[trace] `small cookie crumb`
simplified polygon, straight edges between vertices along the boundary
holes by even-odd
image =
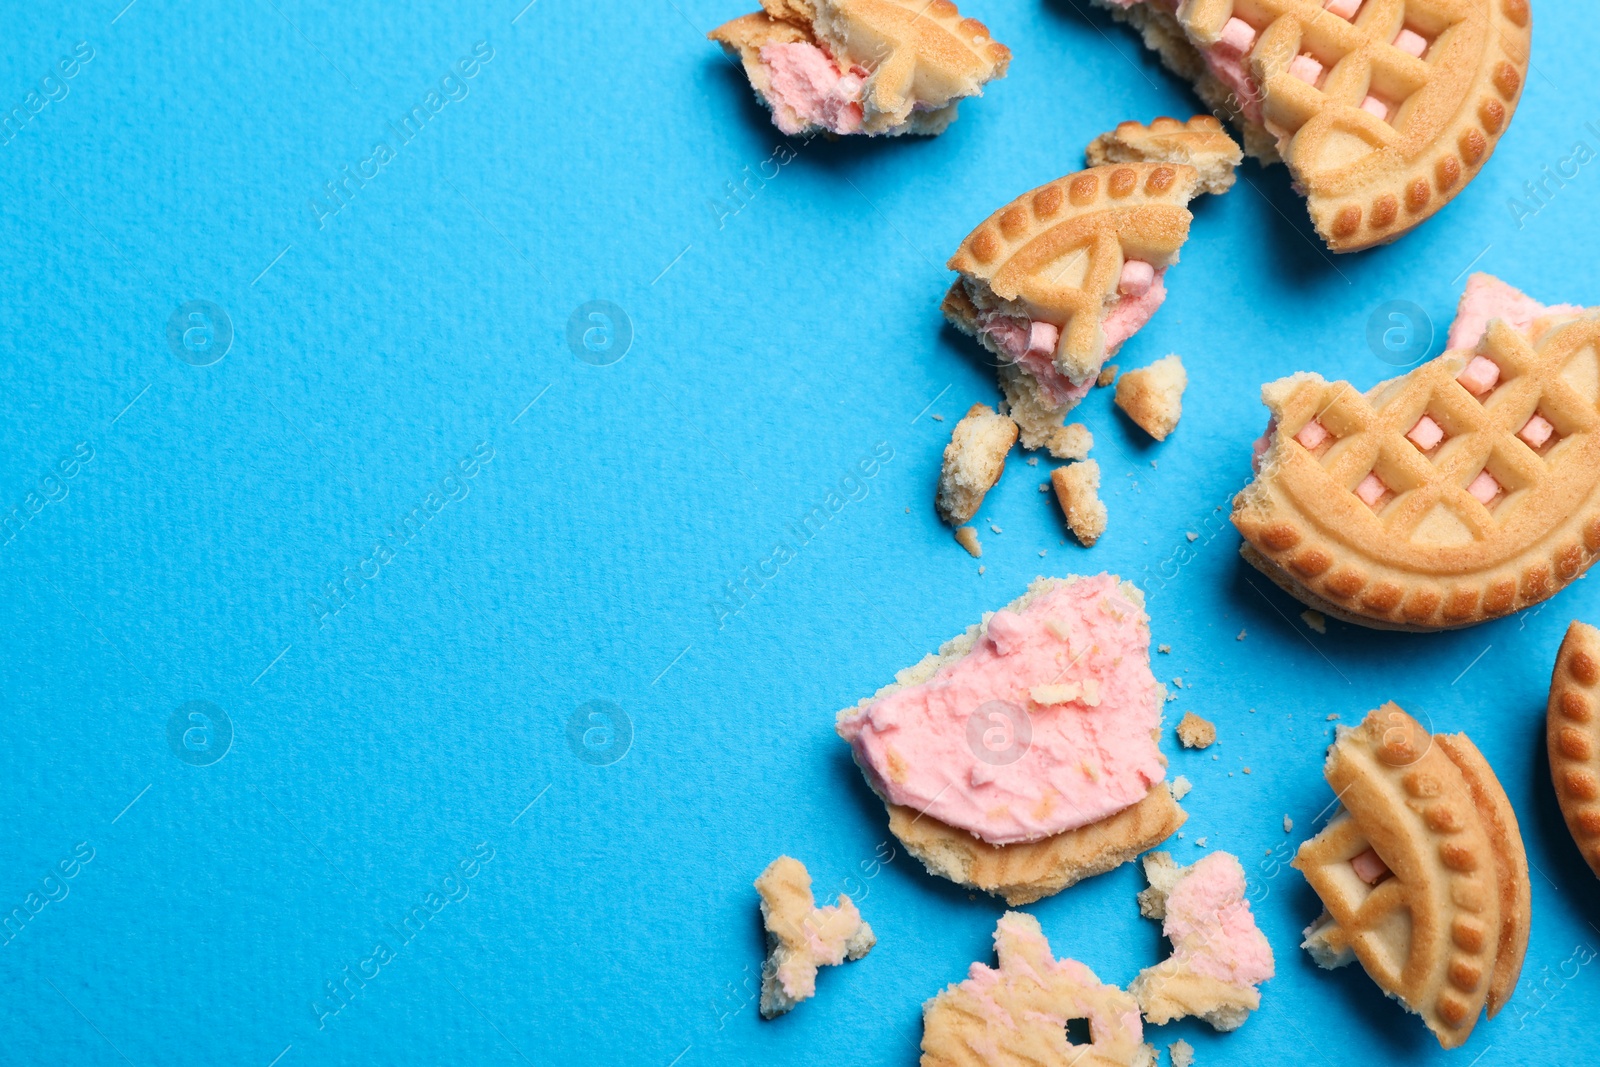
[[[1285,833],[1289,833],[1292,832],[1294,824],[1292,818],[1286,814],[1283,818],[1283,828]]]
[[[1108,363],[1102,367],[1097,377],[1096,382],[1097,386],[1104,387],[1111,385],[1116,381],[1119,369],[1119,365],[1114,363]]]
[[[1242,773],[1248,775],[1252,773],[1249,767],[1242,768]]]
[[[974,404],[954,428],[950,442],[944,450],[935,507],[942,519],[954,527],[971,521],[976,515],[986,494],[1000,479],[1007,455],[1017,440],[1018,428],[1009,416],[1000,414],[983,404]]]
[[[1164,440],[1175,428],[1181,417],[1182,395],[1187,383],[1187,375],[1180,357],[1173,353],[1145,367],[1122,374],[1116,383],[1115,403],[1138,425],[1157,441]]]
[[[1337,713],[1331,713],[1326,716],[1325,721],[1335,721],[1340,719],[1340,715]]]
[[[1166,644],[1160,644],[1157,649],[1160,654],[1170,654],[1171,650],[1171,646]]]
[[[975,529],[969,526],[964,526],[955,531],[955,539],[973,558],[980,558],[982,554],[982,547]]]
[[[1193,842],[1196,847],[1205,847],[1207,842],[1207,837],[1202,836],[1198,838]]]
[[[1038,491],[1041,493],[1048,493],[1051,489],[1051,484],[1048,482],[1042,482],[1038,487]]]
[[[1319,634],[1326,634],[1326,618],[1322,613],[1311,609],[1301,612],[1301,617],[1308,627]]]
[[[1192,784],[1185,776],[1179,775],[1173,781],[1171,789],[1175,800],[1182,800],[1193,789]]]
[[[1085,460],[1054,470],[1051,475],[1051,483],[1054,488],[1059,506],[1071,531],[1085,547],[1092,547],[1106,530],[1108,514],[1106,506],[1099,498],[1100,468],[1096,460]]]
[[[1194,532],[1190,531],[1185,534],[1187,540],[1192,543],[1198,540],[1198,535]]]
[[[991,523],[990,526],[991,531],[997,535],[1003,534],[1003,529],[995,524]]]
[[[1039,460],[1037,456],[1030,456],[1025,461],[1027,465],[1037,467]]]
[[[814,995],[818,967],[863,958],[875,944],[875,935],[848,896],[841,895],[835,904],[817,908],[813,895],[810,875],[802,863],[792,857],[779,856],[755,880],[769,952],[763,972],[759,1011],[766,1020],[788,1012],[798,1003]]]
[[[978,569],[978,573],[981,577],[985,573],[986,567],[982,565]]]
[[[934,421],[943,422],[945,417],[941,414],[933,414],[930,416]]]
[[[1172,1067],[1192,1067],[1195,1061],[1193,1047],[1180,1038],[1169,1046],[1169,1054]]]
[[[1216,729],[1213,723],[1191,712],[1186,712],[1176,727],[1177,736],[1184,747],[1194,749],[1205,749],[1216,741]]]
[[[1235,641],[1242,641],[1246,639],[1247,633],[1247,629],[1242,629],[1237,636]]]
[[[1173,685],[1178,688],[1183,688],[1184,683],[1182,677],[1174,677],[1172,680]]]

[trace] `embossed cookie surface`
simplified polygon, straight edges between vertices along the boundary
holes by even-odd
[[[1358,960],[1375,982],[1423,1019],[1445,1049],[1464,1044],[1484,1007],[1497,1011],[1514,988],[1527,938],[1527,870],[1514,818],[1493,773],[1464,735],[1434,737],[1396,705],[1389,704],[1371,713],[1357,729],[1343,728],[1329,752],[1324,774],[1344,806],[1323,831],[1301,846],[1293,863],[1321,898],[1326,911],[1306,932],[1305,948],[1326,968]]]
[[[1547,738],[1552,779],[1566,824],[1586,862],[1600,877],[1600,630],[1583,622],[1573,621],[1561,646],[1552,676],[1547,714]]]
[[[1440,211],[1480,171],[1510,122],[1528,73],[1531,18],[1528,0],[1364,0],[1189,0],[1174,11],[1162,0],[1097,0],[1117,17],[1135,24],[1174,72],[1193,81],[1205,102],[1243,131],[1247,148],[1266,163],[1284,161],[1304,194],[1318,235],[1336,252],[1354,251],[1393,240]]]
[[[1245,559],[1310,607],[1365,626],[1419,630],[1458,628],[1509,614],[1551,597],[1584,572],[1600,552],[1600,316],[1591,311],[1536,321],[1525,333],[1496,318],[1475,349],[1452,350],[1407,374],[1361,393],[1350,384],[1299,373],[1262,389],[1273,420],[1260,446],[1260,475],[1235,500],[1232,519],[1243,535]]]

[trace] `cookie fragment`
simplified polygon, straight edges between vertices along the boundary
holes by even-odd
[[[1186,712],[1176,727],[1177,736],[1184,747],[1194,749],[1205,749],[1216,741],[1216,728],[1213,723],[1191,712]]]
[[[1172,1067],[1192,1067],[1195,1061],[1193,1047],[1180,1038],[1169,1046],[1169,1054]]]
[[[974,404],[954,428],[951,441],[945,448],[936,504],[940,516],[950,525],[957,526],[970,521],[976,514],[986,494],[998,481],[1003,471],[1006,457],[1018,437],[1018,428],[1011,419],[982,404]]]
[[[1148,126],[1131,120],[1122,122],[1112,131],[1100,135],[1086,148],[1086,159],[1090,166],[1128,162],[1159,162],[1189,164],[1199,172],[1201,192],[1221,195],[1235,183],[1235,168],[1243,163],[1243,150],[1225,131],[1216,117],[1203,113],[1183,122],[1167,116],[1157,117]]]
[[[1236,1030],[1261,1003],[1257,986],[1275,976],[1275,962],[1270,945],[1258,929],[1245,896],[1245,875],[1237,858],[1225,852],[1213,852],[1189,867],[1180,867],[1167,852],[1155,852],[1145,856],[1144,869],[1150,887],[1139,894],[1140,914],[1159,921],[1174,950],[1166,961],[1142,971],[1128,987],[1149,1022],[1160,1025],[1189,1016],[1201,1017],[1219,1031]]]
[[[1145,1043],[1137,1003],[1124,991],[1101,983],[1089,968],[1075,960],[1055,958],[1036,917],[1018,912],[1007,912],[998,921],[994,937],[998,968],[972,963],[967,980],[947,987],[923,1005],[922,1067],[1039,1067],[1044,1064],[1092,1063],[1100,1067],[1153,1067],[1155,1050]],[[1089,1044],[1076,1044],[1068,1038],[1068,1023],[1088,1019]]]
[[[1585,861],[1600,877],[1600,630],[1576,620],[1570,626],[1560,648],[1552,674],[1547,711],[1547,741],[1552,780],[1567,827]]]
[[[1092,547],[1105,531],[1108,518],[1107,508],[1097,495],[1100,482],[1100,468],[1096,460],[1088,460],[1055,469],[1050,478],[1059,505],[1069,527],[1084,547]]]
[[[975,529],[970,526],[964,526],[955,530],[954,535],[956,541],[974,558],[982,558],[982,546]]]
[[[759,1013],[769,1019],[788,1012],[799,1002],[814,996],[818,967],[863,958],[875,944],[875,936],[847,895],[841,894],[834,905],[815,907],[810,875],[801,861],[781,855],[768,866],[754,883],[759,894],[769,953],[764,967]]]
[[[1180,357],[1173,353],[1145,367],[1126,372],[1116,380],[1115,402],[1133,421],[1158,441],[1163,441],[1175,428],[1182,413],[1182,396],[1187,384],[1187,375]]]

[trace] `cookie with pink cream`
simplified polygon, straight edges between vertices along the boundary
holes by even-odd
[[[1271,414],[1267,432],[1255,445],[1256,478],[1235,500],[1232,519],[1245,538],[1240,553],[1274,582],[1316,610],[1357,624],[1382,629],[1433,630],[1463,627],[1514,612],[1547,599],[1585,572],[1600,551],[1600,308],[1541,304],[1495,278],[1480,273],[1469,280],[1443,354],[1403,376],[1362,391],[1306,372],[1266,385],[1261,394]]]
[[[792,136],[817,133],[882,135],[939,134],[956,118],[960,99],[981,94],[983,84],[1005,75],[1012,54],[1005,46],[991,39],[983,23],[965,17],[947,0],[762,0],[763,10],[726,23],[708,34],[742,63],[745,73],[781,131]]]
[[[998,967],[972,962],[966,980],[949,986],[924,1004],[921,1067],[1031,1067],[1080,1064],[1084,1067],[1155,1067],[1155,1049],[1144,1041],[1139,1006],[1132,996],[1114,986],[1102,984],[1091,969],[1074,959],[1056,959],[1036,917],[1011,910],[1000,917],[994,935]],[[1087,1020],[1089,1033],[1087,1045],[1069,1039],[1067,1023],[1073,1019]]]
[[[1528,69],[1531,23],[1528,0],[1465,0],[1447,5],[1403,4],[1372,0],[1093,0],[1116,18],[1133,25],[1171,71],[1192,82],[1205,105],[1240,131],[1247,151],[1265,164],[1286,163],[1321,238],[1336,252],[1355,251],[1394,240],[1441,210],[1483,167],[1512,119]]]
[[[1180,867],[1167,852],[1152,852],[1143,859],[1150,887],[1138,895],[1142,915],[1160,921],[1174,952],[1163,962],[1141,972],[1129,987],[1147,1021],[1158,1026],[1188,1016],[1201,1017],[1221,1032],[1237,1029],[1260,1004],[1259,985],[1275,975],[1275,961],[1270,945],[1256,924],[1247,900],[1244,871],[1237,858],[1225,852],[1212,852],[1189,867]]]
[[[1062,419],[1094,386],[1103,363],[1150,320],[1165,298],[1164,276],[1187,239],[1192,216],[1186,205],[1202,190],[1200,172],[1188,164],[1142,161],[1093,167],[1035,188],[994,213],[965,238],[946,266],[960,274],[944,298],[941,309],[954,326],[975,337],[995,357],[1001,387],[1026,449],[1046,448],[1064,458],[1069,454]]]
[[[1091,578],[1036,579],[1026,594],[896,677],[896,682],[838,715],[837,732],[847,741],[868,783],[889,807],[891,830],[934,874],[1020,902],[1034,900],[1127,861],[1172,834],[1184,819],[1165,782],[1165,762],[1158,745],[1165,691],[1150,672],[1148,620],[1138,588],[1104,573]]]

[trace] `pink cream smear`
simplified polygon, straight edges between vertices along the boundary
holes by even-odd
[[[1477,272],[1469,279],[1459,303],[1455,320],[1450,329],[1447,342],[1447,349],[1473,349],[1482,340],[1492,319],[1501,318],[1515,331],[1527,333],[1538,319],[1553,316],[1582,314],[1586,309],[1579,306],[1567,304],[1546,306],[1493,276]]]
[[[1083,399],[1095,382],[1095,373],[1076,384],[1062,372],[1054,361],[1060,330],[1050,323],[1000,311],[981,312],[977,320],[978,331],[1009,359],[1029,373],[1052,408],[1070,407]],[[1167,268],[1156,268],[1143,260],[1126,259],[1119,279],[1118,294],[1101,324],[1108,357],[1151,319],[1165,299],[1164,275]]]
[[[820,126],[838,135],[858,132],[863,120],[862,99],[864,79],[854,72],[844,73],[823,50],[807,41],[764,45],[759,52],[761,61],[768,71],[769,90],[775,122],[784,134],[799,135],[809,126]]]
[[[1035,840],[1094,823],[1141,800],[1166,774],[1154,734],[1159,725],[1164,693],[1150,671],[1148,618],[1113,575],[1104,574],[1046,584],[1020,611],[1002,610],[991,616],[968,654],[944,666],[928,681],[893,691],[840,713],[837,727],[874,789],[891,803],[908,806],[996,845]]]
[[[1275,966],[1271,947],[1256,925],[1246,895],[1245,875],[1237,858],[1225,852],[1214,852],[1197,861],[1173,886],[1166,899],[1163,931],[1173,946],[1173,960],[1199,974],[1236,986],[1254,986],[1275,976]]]
[[[1058,1012],[1043,1019],[1031,1012],[1020,1018],[1013,1015],[997,996],[1009,982],[1030,981],[1058,990],[1061,986],[1049,980],[1058,976],[1087,991],[1100,990],[1101,984],[1089,967],[1073,959],[1055,959],[1036,919],[1024,913],[1008,912],[999,921],[993,938],[1000,965],[997,970],[977,961],[970,965],[968,976],[958,987],[973,996],[986,1031],[1023,1033],[1039,1029],[1042,1022],[1064,1031],[1069,1019],[1086,1018],[1092,1035],[1115,1033],[1119,1026],[1134,1044],[1143,1038],[1143,1022],[1137,1010],[1111,1014],[1106,1011],[1100,996],[1063,997]]]

